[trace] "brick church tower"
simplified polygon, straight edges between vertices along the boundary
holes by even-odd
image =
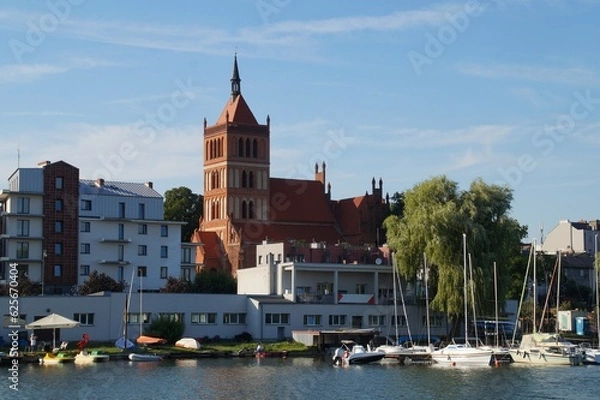
[[[208,126],[204,119],[204,216],[199,230],[205,233],[213,232],[217,237],[215,242],[203,234],[202,242],[206,245],[218,246],[222,249],[210,249],[209,253],[213,254],[226,253],[231,264],[238,264],[242,261],[233,259],[230,247],[240,245],[241,235],[252,235],[253,228],[269,220],[270,135],[269,116],[264,126],[258,123],[241,93],[241,83],[236,55],[234,59],[233,72],[231,80],[231,94],[219,118],[213,126]],[[233,265],[229,268],[237,269],[237,265]],[[220,260],[218,264],[224,265]]]

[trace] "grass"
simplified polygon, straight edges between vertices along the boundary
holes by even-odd
[[[203,353],[226,354],[244,352],[253,352],[257,347],[259,342],[254,341],[246,342],[224,341],[216,341],[214,342],[202,343],[201,349],[197,350],[178,347],[171,345],[162,345],[147,347],[151,352],[159,354],[188,353]],[[283,341],[281,342],[271,342],[261,343],[267,352],[280,352],[287,351],[289,355],[302,355],[315,354],[315,348],[308,347],[301,343],[290,341]],[[103,354],[114,355],[123,354],[122,350],[118,348],[111,342],[95,342],[91,341],[86,347],[88,351],[97,351]],[[70,354],[75,355],[78,351],[75,343],[64,352]],[[41,356],[45,352],[39,352]]]

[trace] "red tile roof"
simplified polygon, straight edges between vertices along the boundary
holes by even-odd
[[[259,125],[248,105],[241,94],[229,99],[215,125],[220,125],[229,122],[251,125]]]

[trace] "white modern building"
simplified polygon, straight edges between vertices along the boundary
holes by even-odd
[[[596,220],[592,221],[579,221],[561,220],[559,224],[550,231],[544,239],[542,244],[538,248],[545,253],[556,253],[558,251],[571,254],[580,253],[594,254],[595,250],[600,243],[598,243],[599,226],[600,221]]]
[[[114,280],[130,283],[132,274],[143,277],[143,289],[149,291],[158,291],[164,284],[169,276],[182,276],[182,261],[181,228],[183,222],[164,221],[163,216],[163,197],[154,190],[151,182],[141,183],[118,182],[99,180],[80,180],[79,241],[79,285],[84,282],[92,270],[111,276]]]
[[[181,277],[191,280],[202,266],[195,264],[198,243],[181,243],[181,222],[165,221],[163,217],[163,197],[153,189],[151,182],[141,183],[79,179],[79,169],[62,161],[53,163],[45,161],[38,164],[38,168],[18,168],[8,179],[9,189],[0,190],[0,281],[6,281],[9,265],[17,263],[21,276],[26,276],[33,282],[41,282],[43,294],[73,294],[79,286],[85,282],[94,270],[129,285],[132,275],[142,275],[145,291],[157,291],[164,286],[168,276]]]

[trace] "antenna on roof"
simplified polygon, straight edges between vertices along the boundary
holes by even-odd
[[[18,143],[17,145],[17,169],[21,168],[20,167],[20,151]]]

